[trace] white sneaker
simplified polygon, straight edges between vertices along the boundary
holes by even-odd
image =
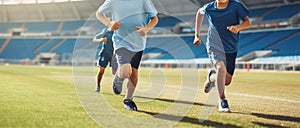
[[[217,72],[213,69],[209,69],[208,72],[206,82],[204,84],[204,92],[207,93],[213,88],[211,87],[215,87],[215,82],[211,82],[210,79],[211,74],[215,73]]]
[[[226,99],[221,99],[219,103],[219,112],[225,112],[229,113],[232,111],[230,111],[228,103]]]

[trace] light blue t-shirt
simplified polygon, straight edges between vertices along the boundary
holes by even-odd
[[[239,34],[235,34],[228,30],[227,27],[229,26],[236,25],[240,24],[240,20],[243,20],[248,16],[249,12],[248,10],[243,4],[236,0],[229,0],[229,3],[227,7],[223,9],[219,9],[215,6],[217,5],[216,1],[207,4],[200,9],[201,13],[206,15],[208,19],[209,23],[209,30],[206,44],[208,48],[209,47],[214,47],[214,49],[225,51],[225,53],[233,53],[237,52],[237,46],[239,39]]]
[[[112,20],[115,21],[119,21],[121,24],[118,30],[115,31],[113,36],[114,46],[115,50],[121,48],[125,48],[133,52],[138,52],[144,50],[146,45],[146,36],[143,37],[139,35],[139,34],[136,29],[136,27],[140,26],[142,27],[148,24],[150,18],[151,18],[157,15],[157,11],[151,1],[152,0],[106,0],[103,5],[99,6],[98,13],[103,14],[112,13]]]

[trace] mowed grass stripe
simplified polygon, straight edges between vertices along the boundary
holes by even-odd
[[[2,117],[0,120],[1,127],[98,127],[86,114],[79,103],[75,93],[72,81],[65,81],[58,78],[55,79],[51,78],[51,72],[55,71],[69,75],[70,75],[70,69],[64,70],[67,68],[37,67],[11,66],[0,66],[0,77],[1,79],[0,84],[1,88],[0,95],[0,105],[1,103],[0,116]]]
[[[202,86],[206,76],[206,71],[200,70],[198,74],[190,74],[186,77],[192,77],[196,75],[200,77],[199,81],[190,80],[181,82],[181,72],[185,72],[185,70],[162,70],[156,73],[162,72],[166,75],[167,85],[172,85],[177,86],[181,85],[185,88],[200,88],[199,92],[196,96],[195,103],[192,104],[192,108],[185,117],[173,127],[272,127],[300,127],[300,111],[298,108],[299,104],[290,102],[281,101],[265,98],[258,98],[262,96],[274,98],[289,99],[295,101],[299,101],[299,82],[299,73],[254,72],[249,72],[237,71],[234,78],[232,85],[227,88],[229,103],[233,112],[229,114],[216,112],[208,118],[208,120],[202,123],[198,122],[200,112],[204,104],[204,101],[207,95],[202,92]],[[99,127],[86,113],[79,103],[73,84],[72,67],[39,67],[31,66],[27,67],[23,66],[0,66],[0,87],[1,85],[0,94],[0,116],[4,118],[0,119],[0,127]],[[155,117],[154,114],[160,113],[172,105],[178,92],[178,88],[174,87],[164,89],[161,96],[156,97],[142,93],[136,93],[136,102],[141,112],[131,112],[124,109],[122,103],[123,95],[119,96],[114,95],[111,89],[112,77],[109,69],[105,74],[102,86],[102,93],[98,96],[103,96],[107,101],[113,107],[119,112],[130,117],[146,118],[151,117],[162,121],[171,119],[177,115],[167,115],[163,118]],[[149,89],[149,75],[153,75],[153,71],[158,69],[141,69],[139,74],[140,78],[138,88],[144,91]],[[190,105],[190,102],[178,102],[184,105]],[[239,96],[230,93],[241,94],[246,94]],[[125,123],[120,126],[127,126]],[[251,95],[258,96],[253,98]],[[118,123],[114,121],[110,123]],[[93,90],[90,90],[93,95]]]

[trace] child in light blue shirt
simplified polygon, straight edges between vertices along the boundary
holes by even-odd
[[[143,51],[146,45],[146,34],[157,24],[158,20],[157,16],[157,11],[151,1],[152,0],[106,0],[99,8],[96,14],[97,18],[101,22],[109,28],[114,31],[113,39],[115,52],[118,65],[118,67],[113,83],[113,90],[115,94],[120,94],[122,91],[122,85],[125,78],[129,78],[127,85],[127,91],[124,100],[124,105],[126,109],[131,110],[137,111],[137,107],[133,100],[133,94],[135,90],[137,84],[138,78],[138,70],[140,63]],[[112,21],[108,20],[104,15],[111,12],[112,17]]]

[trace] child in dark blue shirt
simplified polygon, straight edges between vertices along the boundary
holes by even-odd
[[[105,71],[105,69],[107,66],[109,62],[112,67],[113,60],[112,62],[113,56],[113,54],[114,50],[112,38],[113,32],[106,28],[105,28],[98,34],[94,37],[93,42],[98,42],[102,43],[100,47],[99,45],[99,49],[101,46],[101,49],[99,53],[99,57],[98,60],[97,65],[99,68],[99,70],[97,74],[96,79],[97,84],[96,87],[95,92],[100,92],[100,85],[102,78],[103,75]],[[114,68],[112,71],[112,74],[115,74]]]
[[[194,45],[199,46],[201,43],[200,35],[200,31],[204,15],[206,15],[208,19],[209,23],[209,27],[207,39],[206,44],[207,52],[211,61],[211,63],[215,66],[216,70],[212,69],[209,69],[207,79],[204,85],[204,92],[208,93],[215,84],[217,84],[220,98],[219,109],[220,112],[230,112],[229,106],[225,96],[225,85],[229,85],[231,82],[235,67],[235,62],[237,54],[237,45],[239,41],[239,31],[246,29],[250,26],[250,20],[248,16],[249,12],[247,8],[240,2],[236,0],[215,0],[215,1],[205,5],[199,9],[196,16],[195,33]],[[242,23],[239,21],[242,20]]]

